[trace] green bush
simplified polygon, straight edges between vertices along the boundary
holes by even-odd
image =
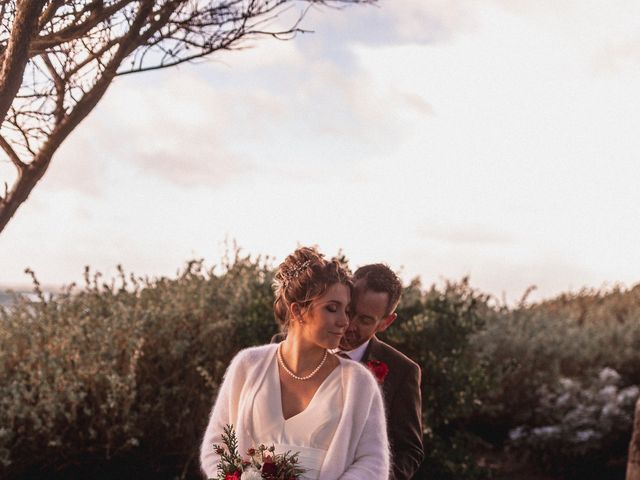
[[[441,291],[433,287],[423,292],[418,279],[411,283],[405,290],[398,314],[397,326],[388,330],[383,338],[416,361],[422,368],[422,390],[425,455],[425,460],[420,472],[421,477],[441,480],[485,478],[487,471],[477,467],[473,454],[474,437],[467,432],[466,425],[472,413],[478,408],[479,400],[489,386],[484,362],[479,360],[471,344],[472,336],[484,328],[488,297],[473,290],[466,279],[458,283],[447,283]]]
[[[632,419],[626,415],[617,419],[615,436],[605,422],[594,422],[594,432],[599,441],[585,448],[585,444],[575,444],[576,435],[560,418],[569,413],[561,409],[549,407],[550,397],[567,378],[585,387],[585,396],[594,385],[593,378],[605,368],[611,368],[620,374],[618,386],[621,390],[640,383],[640,321],[632,316],[621,317],[613,312],[627,311],[634,314],[639,291],[637,287],[625,292],[617,288],[609,293],[588,291],[577,295],[564,294],[555,299],[531,305],[520,305],[516,308],[496,308],[487,315],[486,327],[473,337],[473,344],[478,355],[487,365],[491,386],[481,398],[481,404],[469,425],[470,430],[498,447],[513,446],[509,439],[515,428],[521,425],[527,441],[516,442],[516,452],[540,465],[549,467],[561,478],[585,478],[576,473],[579,465],[590,465],[589,473],[600,472],[614,464],[618,476],[625,466],[620,464],[620,456],[625,454],[632,427]],[[545,420],[541,412],[555,412],[557,416],[554,421]],[[594,308],[596,312],[584,313],[585,306]],[[600,463],[600,470],[593,467],[594,463]],[[541,438],[531,432],[541,432]],[[545,428],[556,425],[563,428]]]
[[[545,386],[540,391],[541,400],[535,411],[533,420],[530,424],[518,426],[510,431],[510,446],[528,457],[546,471],[561,475],[565,478],[594,479],[608,478],[611,465],[617,463],[619,468],[625,466],[629,439],[629,426],[633,421],[634,407],[640,391],[636,385],[620,389],[620,377],[614,369],[604,368],[594,377],[585,382],[563,378],[555,385]]]
[[[192,262],[177,279],[145,280],[121,276],[119,283],[100,284],[97,273],[90,282],[88,271],[85,288],[78,293],[69,288],[65,294],[33,303],[19,297],[11,309],[0,310],[0,457],[3,478],[59,474],[63,478],[85,478],[90,475],[111,478],[119,471],[130,472],[133,467],[143,476],[198,475],[197,450],[218,385],[230,359],[242,347],[263,342],[276,331],[271,309],[271,268],[263,260],[237,256],[220,267],[221,272],[203,271],[202,262]]]
[[[271,283],[274,271],[268,260],[236,254],[207,270],[201,261],[190,262],[176,278],[143,279],[121,273],[119,279],[106,283],[87,270],[83,288],[71,286],[58,296],[44,296],[35,282],[36,302],[16,296],[13,306],[0,309],[0,478],[111,478],[122,477],[199,478],[198,447],[225,367],[240,348],[268,342],[277,329],[273,320]],[[421,365],[426,459],[417,478],[472,480],[485,477],[490,473],[477,467],[473,453],[479,444],[510,445],[532,458],[544,458],[549,465],[558,465],[568,451],[577,465],[591,457],[607,463],[620,453],[620,442],[631,429],[628,416],[616,417],[615,428],[608,430],[599,422],[591,422],[598,441],[581,450],[573,440],[579,427],[565,421],[570,412],[552,407],[565,393],[558,391],[560,378],[570,378],[591,392],[594,375],[607,366],[619,372],[618,393],[633,385],[640,385],[640,324],[638,316],[638,288],[566,295],[538,304],[507,308],[471,288],[466,280],[426,289],[416,279],[405,288],[397,322],[383,337]],[[507,442],[517,426],[531,439],[537,439],[534,429],[557,425],[563,426],[551,445],[541,441]],[[589,403],[578,395],[575,405]]]
[[[570,313],[570,308],[565,303],[563,311],[558,312],[556,308],[548,309],[546,303],[526,307],[522,306],[515,309],[497,308],[487,316],[486,327],[473,338],[473,346],[488,367],[491,380],[491,387],[482,399],[482,407],[477,411],[476,423],[486,425],[485,433],[494,443],[506,440],[507,432],[515,425],[531,423],[541,399],[542,387],[555,385],[561,377],[586,380],[605,367],[613,368],[621,374],[621,386],[640,384],[640,322],[630,319],[624,322],[598,321],[582,322]]]

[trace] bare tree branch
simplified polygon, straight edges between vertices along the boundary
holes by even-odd
[[[0,233],[47,170],[55,153],[65,139],[90,113],[103,97],[116,76],[166,68],[205,57],[218,52],[244,48],[247,41],[266,36],[288,40],[305,31],[299,23],[311,5],[331,6],[370,3],[376,0],[18,0],[9,2],[0,0],[0,119],[0,146],[18,171],[17,179],[8,187],[0,201]],[[307,4],[287,26],[273,29],[276,19],[290,8]]]
[[[25,163],[24,164],[11,146],[4,137],[0,135],[0,146],[5,152],[7,154],[11,161],[18,170],[20,172],[24,171],[28,167]]]

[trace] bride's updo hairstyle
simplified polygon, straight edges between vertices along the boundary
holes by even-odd
[[[337,283],[345,284],[351,291],[353,286],[349,270],[337,260],[326,260],[323,255],[314,248],[306,247],[301,247],[288,256],[279,266],[274,279],[273,286],[275,295],[274,308],[274,314],[277,321],[285,332],[288,328],[290,321],[289,311],[292,304],[298,303],[303,311],[309,308],[313,300],[323,295],[329,287]]]

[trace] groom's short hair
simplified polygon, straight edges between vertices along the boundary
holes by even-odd
[[[354,284],[363,279],[365,290],[369,290],[380,293],[387,293],[388,297],[387,310],[385,316],[387,316],[394,312],[399,302],[402,290],[402,285],[398,276],[386,265],[381,263],[377,263],[363,266],[357,269],[353,275],[352,279]]]

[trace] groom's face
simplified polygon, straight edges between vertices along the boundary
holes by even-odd
[[[356,348],[366,342],[376,333],[383,330],[388,326],[387,322],[388,294],[385,292],[377,292],[365,289],[363,281],[361,280],[354,285],[354,292],[351,305],[351,315],[349,325],[340,344],[340,348],[347,351]]]

